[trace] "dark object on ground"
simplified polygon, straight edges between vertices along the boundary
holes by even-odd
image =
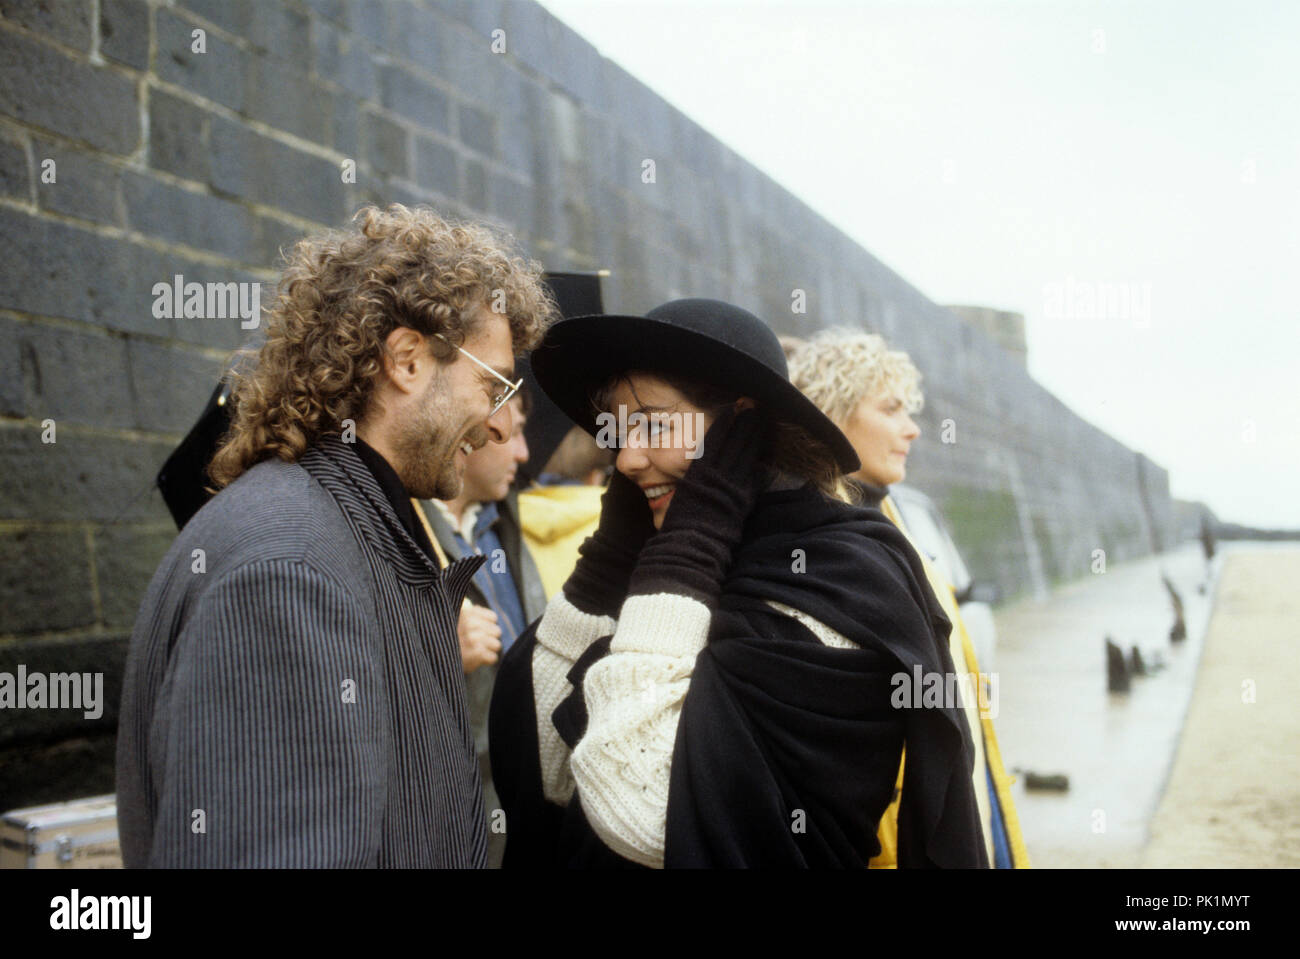
[[[1069,790],[1069,777],[1065,774],[1041,774],[1026,770],[1025,774],[1025,789],[1063,792]]]
[[[1162,573],[1162,581],[1169,594],[1173,607],[1175,620],[1170,632],[1170,640],[1177,642],[1185,639],[1187,634],[1184,613],[1184,607],[1180,595],[1166,575]]]
[[[1107,636],[1106,641],[1107,674],[1108,688],[1109,692],[1129,692],[1131,682],[1127,663],[1122,649]]]
[[[1149,674],[1140,651],[1137,645],[1133,645],[1130,654],[1130,671],[1132,675],[1141,676],[1145,676]]]

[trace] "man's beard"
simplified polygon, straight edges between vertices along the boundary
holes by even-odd
[[[391,463],[410,496],[420,499],[453,499],[461,493],[462,479],[456,468],[454,457],[459,446],[460,434],[452,432],[455,421],[454,406],[446,391],[443,378],[435,376],[430,382],[422,401],[401,426],[393,444],[398,463]]]

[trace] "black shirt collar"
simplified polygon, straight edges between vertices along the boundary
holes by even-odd
[[[888,488],[872,484],[855,477],[850,477],[847,481],[855,490],[858,504],[879,509],[883,500],[888,494]]]
[[[432,545],[423,527],[415,516],[410,496],[393,468],[381,454],[357,437],[355,441],[356,452],[375,478],[403,526],[421,548],[437,563]]]

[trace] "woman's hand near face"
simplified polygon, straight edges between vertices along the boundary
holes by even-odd
[[[631,594],[644,595],[656,592],[685,593],[709,605],[715,602],[730,563],[733,549],[740,542],[745,521],[759,493],[767,486],[769,476],[761,461],[769,433],[764,416],[755,407],[737,409],[738,404],[721,410],[704,437],[699,457],[680,479],[659,533],[644,547],[631,583]]]
[[[742,518],[748,514],[756,497],[766,486],[770,478],[760,463],[767,435],[767,425],[762,414],[747,397],[725,407],[714,418],[699,447],[699,455],[685,475],[678,481],[679,489],[665,516],[662,531],[715,514],[721,519],[732,520],[738,515]],[[719,492],[732,494],[726,502],[720,499]]]
[[[644,544],[655,531],[650,511],[644,493],[635,483],[616,471],[602,497],[601,515],[598,528],[580,547],[578,563],[562,588],[566,598],[583,613],[615,616],[627,592],[631,575]]]

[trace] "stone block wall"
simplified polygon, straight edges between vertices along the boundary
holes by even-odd
[[[95,721],[67,709],[0,711],[0,808],[111,791],[113,737],[123,655],[140,596],[175,532],[152,477],[199,412],[231,352],[249,335],[238,318],[199,320],[157,315],[153,290],[159,282],[242,283],[275,283],[277,251],[308,231],[340,225],[364,203],[428,203],[449,214],[489,218],[514,232],[533,255],[555,270],[609,268],[604,298],[611,311],[641,311],[672,296],[703,295],[732,300],[761,314],[780,332],[806,333],[827,323],[861,324],[911,351],[925,375],[928,403],[911,480],[945,506],[977,577],[996,580],[1008,595],[1085,572],[1094,547],[1117,559],[1151,550],[1150,517],[1170,522],[1165,473],[1073,415],[988,339],[957,320],[534,3],[523,0],[0,0],[0,325],[0,669],[104,672],[106,708]],[[953,421],[956,442],[939,442],[943,420]]]

